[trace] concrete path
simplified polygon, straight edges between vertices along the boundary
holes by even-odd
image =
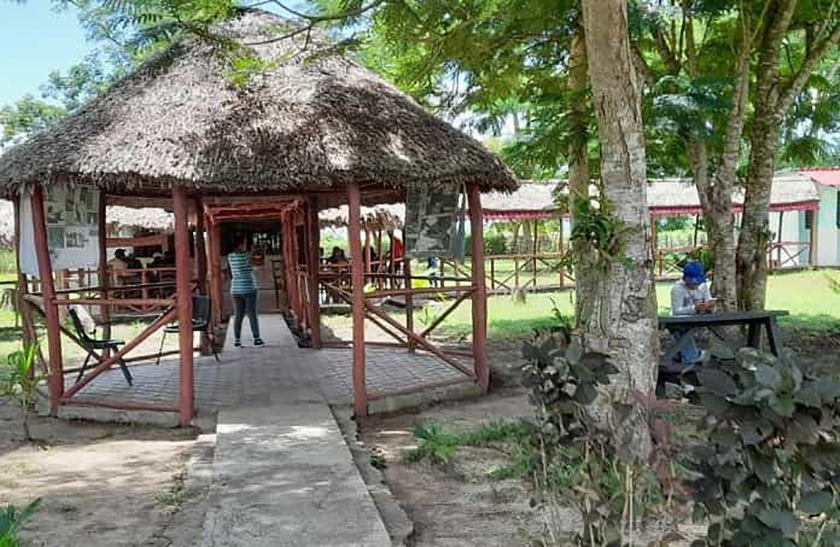
[[[328,406],[299,391],[287,395],[285,403],[268,406],[231,409],[220,411],[209,508],[203,535],[203,547],[355,546],[374,547],[392,545],[389,536]]]
[[[232,336],[227,339],[227,355],[238,355],[240,365],[248,370],[246,363],[274,361],[259,368],[260,374],[247,380],[239,393],[240,399],[219,411],[209,505],[203,533],[203,547],[264,547],[301,546],[370,547],[391,546],[390,538],[321,390],[317,390],[307,379],[295,377],[301,366],[309,362],[314,352],[299,349],[285,325],[275,317],[273,322],[265,321],[273,348],[232,349]],[[279,377],[288,379],[282,387],[271,381]],[[273,383],[273,389],[267,390],[264,382]]]

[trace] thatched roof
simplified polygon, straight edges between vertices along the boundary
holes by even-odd
[[[652,181],[648,188],[648,202],[652,214],[664,215],[671,214],[703,214],[698,193],[693,181],[682,179],[661,179]],[[814,208],[819,201],[819,194],[814,184],[809,177],[796,173],[778,173],[774,176],[771,194],[771,211],[792,210]],[[744,196],[743,191],[737,189],[733,196],[733,207],[737,212],[743,208]]]
[[[143,229],[157,232],[172,231],[174,228],[174,214],[160,208],[147,207],[141,208],[133,208],[121,206],[108,206],[106,210],[106,219],[109,230],[113,232],[123,228]]]
[[[388,205],[379,205],[375,207],[362,207],[361,216],[363,228],[375,231],[389,231],[403,228],[405,215],[405,206],[401,204],[392,204]],[[347,205],[319,211],[319,223],[321,228],[339,228],[348,226],[349,213]]]
[[[372,187],[398,190],[392,196],[380,197],[377,201],[394,201],[406,184],[479,183],[483,190],[514,190],[517,184],[500,159],[486,150],[480,143],[427,112],[385,80],[359,64],[330,52],[325,38],[317,33],[251,47],[261,60],[277,63],[240,88],[232,83],[227,50],[207,41],[183,39],[144,65],[77,112],[50,129],[7,151],[0,159],[0,194],[13,195],[19,184],[61,180],[103,186],[113,193],[162,194],[175,183],[209,192],[313,191],[340,188],[353,181]],[[276,15],[247,8],[220,27],[222,33],[245,44],[268,40],[288,31],[289,23]]]
[[[553,195],[558,181],[548,181],[544,183],[535,183],[523,181],[515,192],[510,194],[495,192],[481,197],[484,218],[488,220],[511,220],[532,218],[535,212],[547,216],[557,215],[559,210]]]

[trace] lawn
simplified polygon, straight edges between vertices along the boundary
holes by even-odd
[[[783,320],[783,324],[825,332],[840,331],[840,296],[831,291],[828,281],[829,277],[840,281],[840,272],[830,271],[815,271],[774,275],[769,281],[767,308],[789,310],[792,316]],[[565,315],[573,314],[573,291],[552,293],[528,293],[524,302],[517,302],[509,296],[493,296],[488,299],[488,333],[491,338],[519,337],[535,328],[545,327],[554,323],[552,310],[555,306]],[[471,324],[470,302],[465,302],[443,322],[438,332],[454,335],[462,335],[470,332]],[[665,314],[669,312],[669,294],[672,283],[661,283],[656,286],[660,313]],[[442,305],[434,302],[433,307]]]

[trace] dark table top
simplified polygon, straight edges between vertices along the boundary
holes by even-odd
[[[736,312],[709,313],[681,316],[659,316],[659,328],[666,328],[672,326],[718,326],[744,324],[759,322],[778,317],[790,315],[787,310],[752,310],[754,311]]]

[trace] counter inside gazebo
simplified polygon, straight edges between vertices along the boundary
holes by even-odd
[[[517,184],[503,164],[476,141],[429,114],[374,73],[332,53],[310,58],[305,48],[328,47],[319,35],[272,41],[273,33],[288,22],[260,10],[244,9],[219,29],[230,37],[260,42],[253,50],[272,67],[245,93],[226,80],[226,62],[212,43],[184,39],[138,69],[75,114],[0,157],[0,187],[5,196],[31,209],[33,239],[41,287],[41,305],[47,325],[50,411],[54,416],[61,406],[81,405],[177,413],[183,426],[192,422],[195,405],[193,326],[193,295],[209,293],[214,326],[220,324],[222,298],[220,225],[228,220],[271,220],[282,224],[287,292],[293,319],[309,335],[315,352],[321,345],[318,299],[313,294],[320,281],[318,210],[347,204],[349,216],[350,288],[332,287],[353,303],[352,367],[355,414],[366,415],[370,399],[388,395],[387,390],[369,394],[366,376],[365,318],[389,325],[406,352],[425,351],[461,373],[464,380],[486,389],[490,380],[486,358],[486,298],[482,236],[481,191],[512,191]],[[125,305],[126,299],[114,299],[108,283],[84,288],[85,298],[59,298],[54,281],[44,193],[57,184],[100,193],[98,269],[106,268],[104,198],[172,200],[177,288],[173,299],[142,299],[142,304],[159,306],[161,313],[142,333],[115,352],[95,355],[96,365],[77,382],[66,387],[61,335],[73,336],[59,321],[59,307],[75,304],[95,306]],[[471,366],[434,346],[422,335],[384,315],[371,301],[383,292],[364,293],[366,274],[361,245],[361,206],[403,202],[411,184],[429,193],[464,188],[471,208],[473,272],[469,285],[452,289],[472,299],[473,334]],[[85,397],[84,392],[154,332],[177,320],[179,347],[177,402],[109,400]],[[388,292],[410,298],[416,292],[408,277],[404,286]],[[192,252],[189,238],[190,222],[197,236]],[[282,367],[284,354],[267,354]],[[21,273],[20,288],[25,292],[29,280]]]

